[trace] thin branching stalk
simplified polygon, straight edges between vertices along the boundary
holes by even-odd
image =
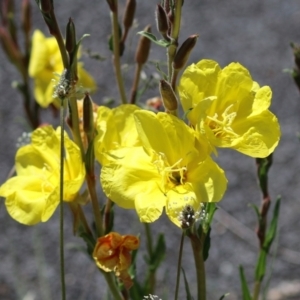
[[[104,276],[109,287],[111,294],[112,292],[113,298],[115,300],[124,300],[120,293],[115,281],[115,278],[114,278],[112,273],[102,272],[102,273]]]
[[[60,112],[60,123],[61,127],[60,138],[61,139],[60,144],[60,186],[59,184],[60,190],[60,244],[60,267],[61,287],[61,292],[62,300],[66,300],[65,274],[64,257],[64,207],[63,203],[64,191],[64,185],[63,187],[64,179],[64,99],[61,99]]]
[[[117,0],[114,0],[115,8],[116,8],[113,12],[111,11],[112,28],[113,34],[113,53],[114,53],[113,57],[113,61],[117,83],[121,100],[122,103],[126,105],[127,101],[124,84],[121,72],[120,53],[120,42],[119,33],[118,12],[118,5]]]
[[[181,240],[180,242],[179,255],[178,260],[177,271],[176,284],[175,295],[174,299],[177,300],[178,298],[179,287],[180,281],[181,266],[182,256],[183,251],[184,239],[185,235],[183,231],[182,232]]]
[[[178,40],[180,29],[181,20],[181,16],[182,0],[177,0],[175,6],[175,11],[174,22],[172,26],[171,37],[171,44],[168,48],[167,57],[168,55],[168,79],[170,83],[172,81],[171,80],[173,72],[172,63],[174,59],[177,50],[178,44]]]
[[[142,65],[140,64],[136,64],[134,79],[131,91],[130,102],[131,104],[135,104],[136,100],[138,86],[140,78],[142,67]]]
[[[97,193],[96,194],[95,177],[92,175],[87,173],[86,178],[88,188],[91,199],[93,210],[94,218],[96,226],[97,234],[98,238],[99,237],[104,235],[104,232],[102,224],[102,217],[98,200]]]

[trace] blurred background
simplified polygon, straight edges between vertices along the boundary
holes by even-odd
[[[222,0],[195,0],[185,1],[182,12],[181,43],[191,34],[199,34],[199,39],[189,59],[189,64],[204,58],[216,60],[223,67],[232,62],[238,62],[248,68],[254,80],[262,86],[267,84],[273,89],[272,111],[278,116],[282,132],[281,141],[274,154],[272,167],[269,174],[269,191],[273,202],[280,194],[282,198],[278,237],[273,245],[268,265],[269,295],[264,299],[300,299],[300,214],[300,144],[298,136],[300,121],[300,96],[292,78],[283,70],[294,68],[294,62],[290,42],[300,43],[300,2],[295,0]],[[219,299],[222,294],[230,293],[227,299],[241,299],[238,265],[243,265],[250,287],[254,278],[254,268],[258,253],[258,244],[255,233],[256,217],[249,203],[260,205],[261,195],[257,184],[255,160],[233,151],[220,150],[217,161],[225,171],[229,181],[228,190],[220,204],[213,225],[210,256],[206,263],[208,299]],[[58,212],[46,223],[31,227],[24,226],[12,220],[6,211],[3,198],[0,203],[0,299],[47,300],[60,299]],[[111,28],[110,16],[106,1],[54,0],[55,9],[60,26],[63,31],[70,16],[75,22],[78,38],[87,32],[91,36],[83,40],[83,60],[86,68],[96,79],[98,87],[97,93],[92,96],[97,105],[114,98],[118,104],[118,94],[111,63],[111,54],[108,49],[108,40]],[[2,139],[0,146],[0,183],[4,182],[13,166],[17,140],[28,128],[24,115],[21,95],[11,87],[12,81],[21,79],[19,74],[0,49],[0,135]],[[66,279],[68,299],[105,299],[106,287],[101,275],[95,266],[81,250],[84,244],[72,234],[71,215],[67,210],[65,225],[66,247]],[[158,274],[156,294],[163,299],[173,299],[177,257],[181,232],[163,215],[153,226],[154,235],[164,232],[167,244],[167,256]],[[137,1],[135,28],[131,31],[122,61],[128,96],[132,82],[134,54],[138,39],[136,33],[151,23],[154,34],[158,35],[155,26],[155,8],[158,1]],[[140,234],[143,243],[144,230],[133,211],[117,210],[115,230],[125,234]],[[144,76],[157,76],[153,61],[166,61],[165,49],[152,44],[149,62],[144,70]],[[187,242],[184,249],[183,263],[191,290],[195,294],[195,273],[190,246]],[[38,28],[50,36],[35,2],[32,0],[33,29]],[[96,62],[84,54],[87,49],[100,54],[105,60]],[[59,121],[48,111],[42,111],[42,119],[57,125]],[[151,88],[141,97],[142,101],[158,95],[158,88]],[[138,276],[143,279],[143,259],[141,253],[138,260]],[[120,4],[120,21],[126,1],[122,0]],[[186,299],[183,283],[180,292],[180,299]],[[21,1],[15,1],[17,12],[20,16]]]

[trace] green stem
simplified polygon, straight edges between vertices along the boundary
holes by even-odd
[[[142,65],[140,64],[136,64],[134,79],[133,85],[132,85],[130,101],[131,104],[135,104],[136,100],[136,97],[139,81],[142,68]]]
[[[107,197],[106,206],[105,204],[104,219],[104,233],[107,234],[108,232],[109,226],[110,228],[111,217],[111,213],[112,201],[108,198]]]
[[[102,272],[109,287],[111,294],[112,292],[113,298],[115,300],[123,300],[123,298],[120,294],[119,290],[117,286],[113,276],[112,273]]]
[[[183,249],[184,241],[184,237],[185,235],[183,231],[182,234],[180,244],[179,253],[177,269],[176,287],[175,291],[175,295],[174,299],[176,300],[178,299],[179,285],[180,281],[181,265]]]
[[[181,20],[181,16],[182,0],[177,0],[175,4],[175,11],[174,22],[172,26],[171,37],[171,44],[168,48],[167,57],[168,55],[168,79],[170,83],[172,79],[172,63],[174,59],[177,50],[178,44],[178,39],[180,30]]]
[[[145,223],[146,239],[146,245],[150,261],[152,261],[153,253],[153,246],[151,230],[150,225],[151,224]],[[150,268],[148,271],[149,272],[148,275],[149,288],[148,293],[152,294],[154,292],[156,281],[156,277],[155,270],[154,270]]]
[[[125,91],[124,84],[121,72],[120,55],[120,43],[119,32],[118,11],[118,4],[117,0],[114,0],[116,8],[114,12],[111,12],[112,25],[113,37],[113,51],[114,53],[113,58],[115,73],[116,78],[119,91],[122,103],[125,104],[127,103],[126,95]]]
[[[198,295],[197,299],[200,300],[206,300],[206,284],[205,271],[205,267],[203,257],[203,244],[205,236],[202,232],[201,240],[196,236],[194,235],[190,236],[191,242],[194,258],[196,270],[197,286],[197,291]]]
[[[259,295],[260,291],[261,283],[260,281],[256,281],[254,286],[253,299],[251,300],[257,300],[259,299]]]
[[[60,108],[60,120],[61,130],[60,139],[61,137],[60,146],[60,200],[60,269],[61,285],[62,287],[61,292],[62,296],[62,300],[66,299],[65,275],[64,258],[64,221],[63,217],[64,213],[64,207],[63,202],[64,192],[63,188],[64,180],[64,101],[62,98]]]
[[[99,237],[104,235],[104,232],[102,224],[102,217],[99,204],[95,187],[95,177],[90,175],[91,174],[87,174],[86,177],[87,184],[91,199],[93,210],[96,227],[97,232],[97,236]]]
[[[64,40],[62,34],[58,25],[54,11],[55,10],[51,10],[50,15],[51,21],[51,25],[49,28],[50,32],[55,38],[59,47],[63,63],[64,67],[64,69],[67,69],[69,66],[69,57],[67,52],[65,46]]]

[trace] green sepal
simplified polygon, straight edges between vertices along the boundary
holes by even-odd
[[[280,202],[281,198],[279,196],[276,201],[274,210],[273,211],[273,216],[268,230],[266,236],[262,249],[260,251],[259,257],[256,265],[255,274],[255,279],[260,282],[262,281],[265,274],[267,261],[267,257],[269,250],[276,235],[280,208]]]
[[[95,156],[94,153],[94,140],[93,140],[89,143],[85,156],[85,163],[86,171],[88,174],[92,173],[93,175],[94,171]]]
[[[246,279],[244,273],[243,267],[241,266],[240,265],[239,270],[241,283],[242,293],[243,300],[252,300],[251,296]]]
[[[165,48],[170,46],[172,44],[169,41],[161,39],[159,40],[151,33],[144,31],[139,31],[141,32],[136,33],[141,35],[144,36],[150,40],[154,43],[160,46],[165,47]]]
[[[205,261],[207,260],[209,256],[209,252],[211,243],[210,233],[211,231],[211,227],[209,227],[207,234],[206,233],[203,247],[203,260]]]
[[[181,268],[183,274],[184,280],[185,289],[186,293],[186,299],[189,300],[193,300],[194,298],[192,296],[190,292],[189,283],[188,285],[188,280],[187,280],[185,272],[183,268]]]
[[[207,221],[206,223],[207,227],[207,231],[211,229],[210,228],[213,218],[215,212],[217,211],[218,207],[217,208],[216,203],[210,202],[212,203],[207,203],[205,207],[205,208],[207,215]]]

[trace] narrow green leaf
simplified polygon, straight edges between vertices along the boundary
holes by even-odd
[[[205,237],[205,239],[203,249],[203,258],[205,262],[208,259],[209,255],[209,251],[211,243],[210,235],[211,229],[211,227],[209,227],[209,229]]]
[[[230,295],[230,293],[225,293],[227,294],[222,295],[220,299],[218,300],[222,300],[226,297]]]
[[[186,277],[185,272],[183,268],[181,268],[183,274],[185,287],[186,292],[187,296],[187,298],[185,299],[189,300],[193,300],[193,298],[190,292],[188,281]]]
[[[255,277],[256,281],[262,282],[260,281],[262,281],[265,274],[266,267],[267,251],[266,253],[265,249],[261,249],[258,260],[257,261],[255,272]]]
[[[244,300],[251,300],[251,295],[249,291],[249,290],[244,273],[243,267],[241,266],[240,265],[239,269],[241,284],[243,299]]]
[[[166,47],[170,46],[170,42],[169,42],[165,40],[160,39],[159,41],[156,37],[156,36],[151,33],[145,31],[141,31],[137,33],[139,34],[146,37],[154,43],[160,46],[165,47]]]
[[[164,258],[165,256],[166,250],[166,246],[165,239],[163,234],[160,234],[158,237],[157,241],[156,246],[153,252],[153,257],[151,258],[151,262],[152,266],[154,269],[155,270],[157,269]]]
[[[276,235],[277,229],[278,220],[279,216],[281,196],[277,197],[275,205],[273,212],[273,217],[270,224],[269,228],[267,232],[265,240],[264,245],[263,245],[267,252],[268,252]]]

